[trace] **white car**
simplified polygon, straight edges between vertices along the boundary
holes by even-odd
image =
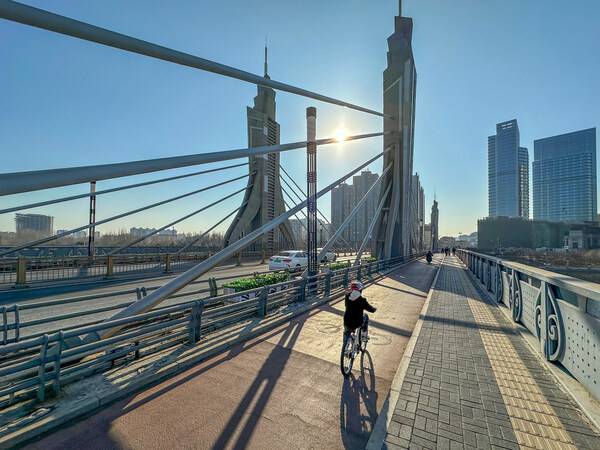
[[[277,255],[273,256],[269,259],[269,270],[285,270],[298,271],[307,267],[308,261],[307,253],[299,250],[294,250],[290,251],[284,251]]]
[[[321,263],[333,262],[337,260],[337,256],[334,252],[330,251],[327,251],[323,256],[321,260]],[[318,248],[317,250],[317,254],[320,254],[323,249],[322,248]]]

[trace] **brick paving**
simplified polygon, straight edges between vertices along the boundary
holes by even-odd
[[[600,449],[600,436],[567,393],[563,391],[519,333],[517,328],[472,280],[457,257],[446,258],[441,269],[388,429],[383,449],[544,449]]]

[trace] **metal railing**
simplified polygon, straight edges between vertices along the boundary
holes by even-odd
[[[0,345],[37,337],[44,334],[98,323],[152,292],[160,288],[159,284],[97,293],[56,299],[48,299],[40,301],[28,301],[20,303],[0,305]],[[191,282],[186,289],[172,295],[165,302],[167,306],[171,306],[190,301],[190,297],[204,296],[207,301],[211,298],[224,294],[224,287],[229,281],[273,273],[269,270],[263,271],[250,271],[222,276],[214,276]],[[297,272],[289,274],[292,278],[301,275]],[[212,306],[218,304],[221,300],[209,302]],[[323,265],[324,270],[329,266]]]
[[[199,299],[171,306],[164,306],[138,315],[43,334],[33,338],[0,346],[0,407],[4,407],[27,398],[35,397],[40,401],[44,400],[48,391],[57,394],[65,384],[166,349],[182,345],[193,346],[209,333],[253,318],[267,316],[292,303],[301,303],[310,298],[315,300],[335,297],[343,293],[350,280],[357,278],[367,281],[372,280],[384,271],[419,258],[420,254],[381,261],[374,261],[334,271],[326,270],[313,277],[302,278],[209,299]],[[96,335],[118,327],[119,331],[108,338],[97,340],[86,340],[85,336]]]
[[[600,400],[600,284],[593,283],[526,265],[475,252],[458,249],[457,255],[482,283],[483,287],[493,294],[497,302],[510,309],[514,322],[521,324],[539,340],[539,350],[547,360],[560,364],[574,377],[589,390],[596,399]]]

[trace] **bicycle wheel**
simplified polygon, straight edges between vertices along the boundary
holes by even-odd
[[[368,340],[368,331],[363,331],[362,326],[359,330],[358,337],[359,341],[359,347],[362,354],[366,351]]]
[[[353,347],[354,343],[354,338],[352,334],[344,338],[343,346],[341,350],[340,367],[342,374],[347,378],[351,372],[352,367],[354,359]]]

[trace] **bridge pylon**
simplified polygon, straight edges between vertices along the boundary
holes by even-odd
[[[248,188],[242,202],[242,206],[228,228],[224,238],[224,246],[226,247],[285,212],[285,208],[280,180],[280,153],[270,153],[268,154],[249,157],[249,171]],[[256,147],[271,145],[278,145],[280,141],[280,127],[276,120],[276,113],[275,90],[259,85],[257,95],[254,99],[254,107],[247,107],[248,135],[248,147]],[[251,251],[261,251],[265,253],[271,253],[282,248],[294,249],[296,244],[289,221],[286,221],[277,228],[266,233],[263,238],[256,241],[247,248]],[[267,50],[265,46],[265,54],[264,77],[269,79],[267,71]]]
[[[413,161],[416,88],[416,72],[411,44],[413,23],[411,18],[402,17],[401,14],[395,17],[395,31],[388,39],[387,67],[383,74],[384,132],[384,150],[388,150],[384,156],[383,167],[392,166],[385,176],[380,188],[380,201],[383,201],[383,208],[374,229],[372,245],[372,252],[379,258],[389,258],[409,254],[412,221],[410,204]]]

